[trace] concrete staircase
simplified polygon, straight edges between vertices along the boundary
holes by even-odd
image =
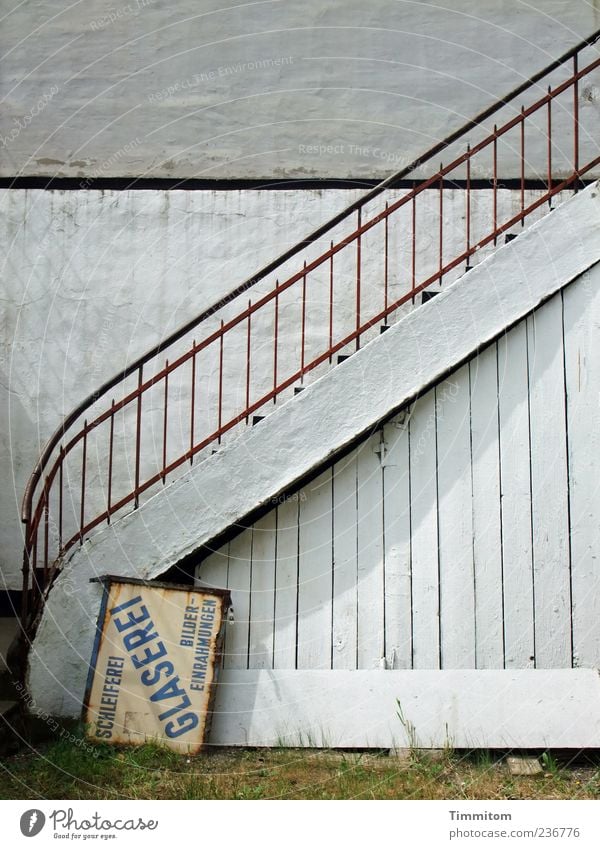
[[[449,372],[600,261],[600,187],[596,182],[522,233],[437,296],[409,314],[287,402],[232,443],[226,444],[127,516],[101,530],[69,555],[48,598],[29,661],[28,689],[42,709],[56,715],[72,717],[79,715],[102,591],[89,578],[103,573],[154,579],[220,538],[237,524],[247,520],[275,498],[315,475],[377,425],[398,411]]]

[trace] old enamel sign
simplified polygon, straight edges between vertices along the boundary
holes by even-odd
[[[221,646],[225,614],[230,602],[227,591],[125,579],[110,576],[101,579],[104,590],[85,698],[84,720],[89,738],[99,741],[138,744],[153,740],[179,752],[196,753],[201,749],[208,733],[211,708],[221,656]]]

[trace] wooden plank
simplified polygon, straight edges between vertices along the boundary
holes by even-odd
[[[382,450],[382,430],[378,429],[375,433],[360,444],[357,455],[357,572],[358,576],[357,593],[357,668],[378,668],[385,664],[384,619],[383,521],[383,480],[380,454]]]
[[[600,289],[585,275],[564,290],[564,320],[570,502],[572,574],[573,636],[573,665],[599,668],[600,664],[600,570],[598,566],[598,553],[600,546],[600,409],[598,402],[600,387]]]
[[[357,661],[357,470],[357,450],[356,449],[333,466],[333,556],[334,560],[333,583],[333,600],[332,635],[333,641],[332,664],[333,668],[346,669],[356,669]]]
[[[505,667],[512,668],[531,666],[534,662],[533,591],[530,470],[527,346],[526,325],[522,322],[498,340],[498,376],[502,497],[502,540],[504,564],[503,581],[505,649]]]
[[[227,586],[229,555],[229,543],[211,553],[202,561],[196,572],[195,584],[200,587],[225,589]]]
[[[437,428],[440,603],[441,667],[453,669],[475,667],[475,601],[473,547],[470,410],[469,364],[463,366],[436,387],[436,424]]]
[[[298,597],[298,526],[300,493],[296,493],[277,507],[277,541],[275,583],[275,603],[274,668],[294,669],[296,660],[297,611]]]
[[[412,622],[411,599],[412,582],[411,569],[409,447],[409,435],[408,420],[410,411],[406,411],[384,426],[384,438],[386,449],[383,466],[384,500],[384,556],[385,578],[385,652],[388,669],[409,669],[412,665]]]
[[[500,475],[497,361],[497,345],[493,344],[480,353],[470,364],[472,460],[473,496],[473,547],[475,579],[476,668],[500,668],[504,666],[502,575],[503,566],[502,558]]]
[[[299,536],[299,585],[297,665],[298,669],[327,669],[331,667],[332,571],[332,471],[330,467],[305,487],[306,500],[300,502]]]
[[[250,626],[248,668],[273,668],[275,591],[275,568],[277,521],[277,512],[274,508],[257,521],[253,526],[250,592]]]
[[[600,736],[600,679],[595,670],[581,669],[555,670],[526,669],[522,670],[388,670],[328,670],[223,670],[217,689],[214,715],[209,741],[211,745],[242,746],[267,746],[280,745],[352,748],[442,748],[450,745],[459,749],[488,748],[511,749],[581,748],[596,747]],[[399,703],[405,723],[398,717]]]
[[[529,363],[533,548],[534,577],[536,666],[544,668],[562,668],[570,666],[572,657],[571,634],[570,565],[568,510],[568,481],[567,472],[562,300],[559,294],[547,302],[527,320]]]
[[[231,592],[232,604],[232,609],[226,630],[223,664],[224,668],[239,669],[246,669],[248,665],[250,602],[250,585],[252,542],[252,528],[247,528],[229,542],[228,586]]]
[[[434,669],[439,667],[440,660],[439,629],[439,590],[437,504],[435,390],[431,390],[414,403],[409,424],[410,434],[410,469],[411,503],[413,629],[413,667],[417,669]]]

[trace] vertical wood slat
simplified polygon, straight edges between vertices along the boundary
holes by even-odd
[[[357,454],[357,610],[357,665],[359,669],[378,668],[384,657],[384,593],[383,570],[383,492],[381,463],[378,453],[381,443],[381,431],[377,431],[360,445]]]
[[[384,426],[383,431],[386,450],[383,467],[385,619],[385,652],[388,669],[410,669],[412,664],[412,619],[411,600],[412,590],[410,522],[409,431],[408,412],[399,416]]]
[[[410,419],[410,478],[411,494],[413,621],[413,667],[423,669],[439,668],[440,659],[439,628],[438,535],[437,504],[435,394],[432,389],[415,402]]]
[[[568,461],[570,492],[573,624],[573,666],[597,668],[600,664],[600,570],[598,566],[598,552],[600,548],[600,407],[598,400],[600,381],[600,360],[598,353],[600,342],[600,291],[586,275],[564,291],[564,324],[568,443]]]
[[[527,353],[526,325],[522,322],[498,341],[498,376],[502,494],[502,541],[504,560],[503,583],[505,647],[505,667],[510,668],[525,668],[534,664],[533,592],[529,428]]]
[[[527,319],[530,396],[533,552],[534,576],[536,666],[543,668],[570,667],[572,659],[569,538],[565,414],[565,401],[561,297],[555,297]]]
[[[473,502],[473,547],[475,586],[476,668],[502,669],[504,664],[504,636],[503,629],[501,508],[500,455],[498,409],[497,347],[494,343],[486,349],[470,364]]]
[[[466,364],[436,387],[436,404],[439,547],[441,662],[443,668],[473,668],[475,664],[475,590],[474,585],[472,503],[469,368]]]
[[[275,592],[275,558],[276,554],[277,518],[276,510],[272,510],[254,524],[253,529],[250,599],[249,657],[248,662],[249,668],[272,668],[273,663]]]
[[[298,623],[297,667],[307,669],[326,669],[331,667],[332,553],[332,472],[329,468],[304,488],[308,499],[300,504],[299,554]]]
[[[332,668],[337,669],[356,669],[357,659],[357,539],[356,532],[357,512],[356,508],[357,488],[357,451],[356,449],[333,466],[333,583],[332,590],[333,600],[332,623]]]
[[[252,553],[252,528],[243,531],[229,542],[228,587],[231,593],[232,603],[232,613],[227,625],[224,657],[223,662],[224,668],[246,669],[248,665],[249,642],[250,598],[250,584]]]
[[[298,592],[298,530],[300,494],[277,506],[277,533],[275,579],[274,658],[273,663],[274,668],[287,669],[295,669]]]
[[[208,555],[202,562],[198,568],[196,573],[195,586],[199,588],[213,588],[228,589],[228,577],[230,557],[229,544],[226,544]],[[227,650],[227,641],[230,634],[228,621],[225,631],[223,652],[225,657]]]
[[[246,667],[249,650],[252,663],[285,668],[299,668],[373,668],[384,652],[388,668],[438,668],[473,668],[568,667],[571,663],[571,617],[573,621],[573,664],[597,667],[600,654],[600,579],[595,560],[600,524],[597,517],[598,391],[600,376],[595,350],[600,332],[600,294],[583,280],[575,283],[416,402],[403,427],[397,417],[333,466],[302,491],[298,500],[286,501],[261,520],[267,532],[259,542],[256,531],[247,530],[229,544],[228,580],[234,600],[234,625],[228,627],[225,665]],[[201,576],[212,585],[223,585],[223,561],[215,554],[205,561]],[[572,577],[569,573],[569,507],[572,518]],[[438,622],[438,600],[441,604],[441,629]]]

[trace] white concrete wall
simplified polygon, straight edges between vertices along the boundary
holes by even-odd
[[[456,0],[448,5],[390,0],[264,0],[248,3],[184,0],[92,0],[74,5],[66,0],[36,0],[5,11],[0,38],[3,44],[0,79],[0,174],[77,177],[146,176],[225,178],[383,177],[411,159],[600,26],[599,4],[582,0],[546,0],[538,5],[510,0]],[[582,119],[598,114],[598,75],[582,91]],[[545,173],[528,147],[528,173]],[[570,147],[555,149],[555,168],[569,155]],[[506,162],[503,176],[516,176],[516,161]]]
[[[496,669],[600,667],[600,575],[594,566],[600,547],[599,424],[600,371],[595,353],[600,342],[600,274],[597,268],[559,293],[363,442],[359,446],[209,557],[198,568],[200,586],[231,588],[233,611],[227,629],[224,658],[225,669]]]
[[[221,296],[358,196],[358,191],[329,190],[325,191],[71,192],[5,189],[0,195],[0,233],[7,250],[0,270],[3,304],[0,399],[3,422],[0,438],[0,472],[7,483],[0,493],[0,508],[3,518],[0,540],[0,561],[5,587],[20,587],[21,543],[20,502],[25,485],[42,447],[67,412],[102,383],[193,315]],[[418,271],[421,275],[435,271],[438,261],[438,191],[432,191],[420,202],[417,226]],[[410,276],[410,211],[393,218],[390,228],[390,298],[406,292]],[[363,296],[365,307],[382,304],[382,228],[376,228],[363,242]],[[445,259],[464,248],[464,192],[445,191]],[[353,314],[354,292],[353,250],[346,269],[339,256],[336,260],[336,317]],[[269,384],[272,366],[268,326],[265,330],[265,346],[253,349],[254,391]],[[491,192],[484,190],[472,193],[473,240],[491,223]],[[230,359],[231,378],[226,387],[232,406],[242,391],[246,352],[243,338]],[[279,315],[284,349],[298,347],[297,295]],[[316,340],[325,334],[329,316],[317,300],[307,327]],[[499,193],[499,215],[508,217],[518,210],[518,195],[502,189]],[[175,405],[171,407],[171,446],[174,451],[182,438]],[[88,506],[104,498],[103,483],[98,479]],[[131,478],[125,463],[118,468],[124,488]],[[160,446],[144,452],[150,469]],[[108,443],[104,432],[97,450],[105,458]],[[313,257],[330,245],[328,239],[307,255]],[[526,203],[534,202],[540,192],[527,191]],[[156,427],[146,419],[150,440]],[[371,204],[372,213],[381,209],[381,200]],[[348,230],[347,225],[332,234],[339,237]],[[158,402],[156,428],[162,428]],[[217,390],[213,380],[210,391],[213,402]],[[187,403],[189,392],[179,399],[182,407]],[[477,255],[479,260],[490,253],[491,247]],[[387,192],[390,201],[401,193]],[[544,215],[545,206],[531,217]]]

